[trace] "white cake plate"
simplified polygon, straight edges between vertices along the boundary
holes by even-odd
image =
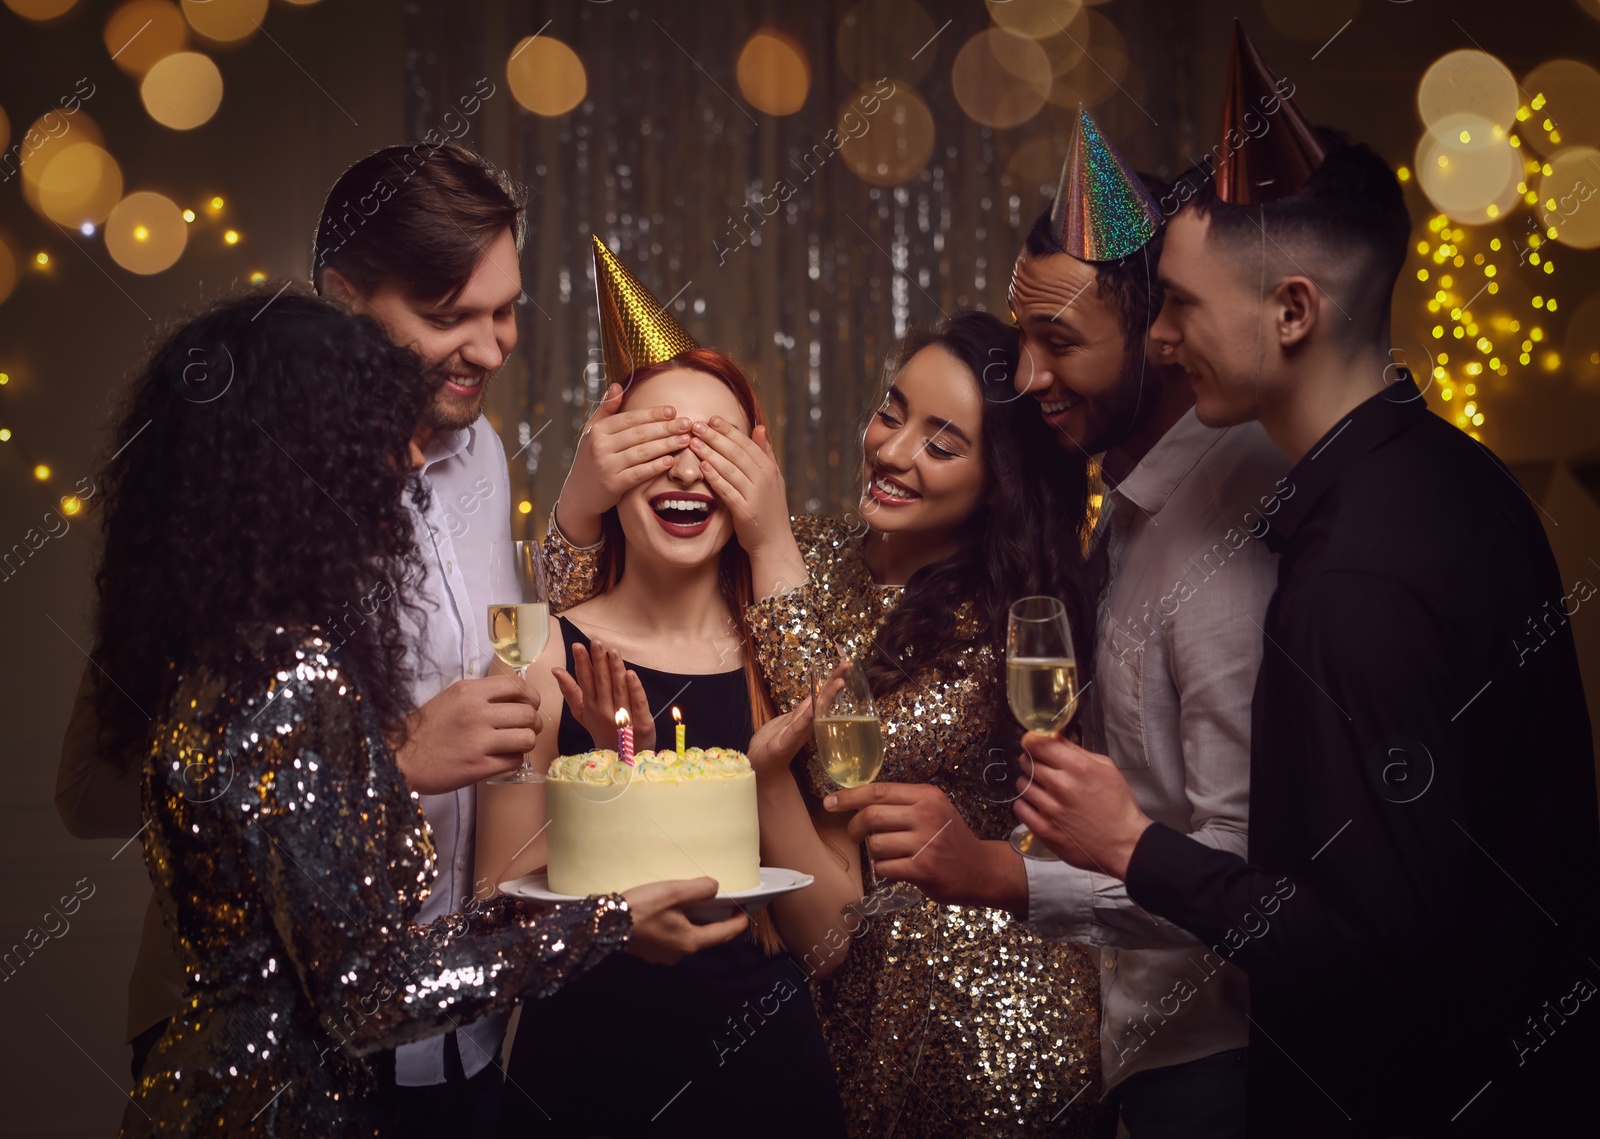
[[[815,880],[813,876],[789,869],[760,867],[760,885],[752,889],[718,894],[712,899],[689,907],[686,912],[692,920],[702,923],[722,920],[741,910],[752,916],[772,899],[808,886]],[[502,893],[551,904],[579,900],[579,896],[557,893],[549,890],[547,872],[541,871],[498,885]]]

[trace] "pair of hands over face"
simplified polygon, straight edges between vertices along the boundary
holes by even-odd
[[[771,544],[791,541],[785,483],[764,424],[748,434],[718,415],[705,422],[678,415],[672,405],[621,411],[625,389],[613,383],[586,427],[560,496],[556,514],[567,538],[584,546],[600,539],[599,519],[629,491],[667,472],[686,448],[698,459],[702,479],[731,515],[737,539],[754,560]]]

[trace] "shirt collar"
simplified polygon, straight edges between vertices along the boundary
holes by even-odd
[[[1148,514],[1158,513],[1183,480],[1225,433],[1201,424],[1191,407],[1154,445],[1123,480],[1110,489]]]
[[[1408,373],[1361,403],[1335,425],[1293,466],[1286,479],[1289,490],[1264,540],[1271,551],[1282,554],[1315,505],[1353,462],[1383,444],[1428,411],[1425,399]]]
[[[421,473],[425,474],[436,464],[456,457],[464,452],[470,455],[476,452],[478,426],[485,421],[481,418],[461,430],[436,430],[424,453],[424,461]]]

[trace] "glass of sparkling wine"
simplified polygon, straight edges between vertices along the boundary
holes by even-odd
[[[488,624],[490,642],[499,661],[512,668],[518,679],[524,678],[527,669],[544,650],[549,634],[549,610],[539,543],[531,541],[500,541],[492,544],[490,552]],[[514,772],[490,778],[486,782],[495,786],[543,783],[546,775],[534,771],[528,756],[524,756],[522,766]]]
[[[843,789],[861,786],[876,780],[884,760],[883,734],[867,678],[858,662],[843,661],[833,667],[813,661],[810,676],[813,699],[815,736],[819,757],[827,775]],[[907,883],[878,884],[858,903],[867,913],[900,911],[923,901],[921,893]],[[870,852],[866,852],[867,874],[875,884],[877,879]]]
[[[1054,597],[1036,596],[1020,599],[1009,608],[1007,650],[1007,692],[1010,709],[1024,730],[1059,735],[1070,719],[1079,692],[1078,673],[1070,627],[1063,602]],[[1058,860],[1058,856],[1042,844],[1025,825],[1018,825],[1009,836],[1012,847],[1025,857],[1041,860]]]

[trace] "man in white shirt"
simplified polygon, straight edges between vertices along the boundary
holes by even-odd
[[[1259,430],[1213,431],[1194,419],[1193,393],[1181,368],[1149,359],[1148,328],[1162,301],[1155,279],[1163,220],[1146,183],[1121,160],[1085,115],[1055,203],[1032,227],[1014,270],[1009,300],[1022,337],[1016,390],[1034,398],[1063,445],[1101,456],[1105,493],[1093,553],[1109,577],[1098,607],[1094,686],[1086,691],[1085,736],[1116,759],[1146,812],[1209,846],[1243,853],[1246,845],[1252,689],[1261,654],[1260,622],[1275,583],[1275,561],[1260,540],[1276,506],[1266,507],[1287,464]],[[876,784],[831,796],[830,810],[864,807],[850,826],[853,837],[902,831],[874,855],[880,875],[910,881],[939,902],[1009,908],[1045,937],[1094,945],[1100,966],[1102,1081],[1132,1139],[1244,1135],[1248,989],[1242,971],[1206,960],[1206,949],[1190,933],[1134,905],[1119,881],[1060,862],[1021,858],[1006,842],[979,842],[936,787]],[[1116,225],[1095,213],[1108,201],[1120,205]]]
[[[475,783],[518,766],[540,726],[537,697],[510,675],[487,675],[494,656],[485,634],[489,553],[493,542],[510,540],[510,486],[503,447],[481,411],[488,384],[516,344],[515,305],[522,295],[519,256],[524,231],[523,196],[498,170],[463,147],[419,145],[381,149],[348,168],[330,190],[315,237],[313,281],[318,291],[377,321],[395,339],[442,372],[441,386],[413,439],[430,502],[419,518],[426,567],[412,645],[414,712],[396,759],[430,823],[438,858],[438,878],[415,920],[424,923],[463,907],[473,897]],[[502,1080],[497,1060],[507,1018],[491,1017],[378,1058],[374,1066],[389,1080],[397,1135],[488,1135],[495,1129]],[[128,837],[139,827],[139,764],[124,777],[100,759],[92,710],[93,677],[87,672],[63,746],[56,806],[76,837]],[[159,917],[152,908],[129,989],[135,1075],[181,997],[181,977]],[[329,620],[360,620],[353,612]]]

